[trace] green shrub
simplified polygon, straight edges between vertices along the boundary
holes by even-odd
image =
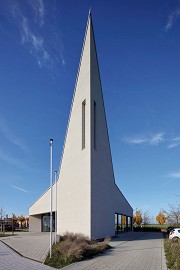
[[[110,238],[106,238],[104,241],[100,242],[94,241],[90,241],[87,237],[82,234],[76,234],[67,232],[62,238],[61,236],[60,242],[56,244],[53,245],[52,252],[52,257],[50,260],[49,253],[44,263],[52,267],[61,268],[72,263],[90,258],[100,253],[109,248],[110,248],[109,244]]]

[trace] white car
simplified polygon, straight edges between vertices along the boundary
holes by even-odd
[[[171,230],[169,234],[169,239],[171,239],[180,238],[180,228],[175,228]]]

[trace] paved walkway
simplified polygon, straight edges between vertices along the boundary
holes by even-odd
[[[50,240],[50,238],[49,233],[39,233],[19,232],[15,232],[15,236],[5,237],[1,238],[1,242],[2,241],[9,246],[21,254],[25,257],[41,262],[45,262],[44,261],[49,250]]]
[[[39,263],[23,257],[14,252],[12,249],[8,248],[5,244],[0,241],[0,270],[50,270],[55,269],[50,267],[49,267],[41,263]]]
[[[129,233],[122,235],[118,238],[111,241],[110,245],[114,247],[114,249],[110,250],[103,255],[94,259],[73,264],[65,268],[64,270],[167,270],[165,257],[164,254],[164,249],[162,235],[161,233],[139,233],[129,232]]]
[[[126,234],[122,234],[117,238],[113,239],[110,244],[113,248],[108,251],[104,254],[93,259],[73,264],[64,268],[64,270],[133,270],[167,270],[164,253],[162,233],[142,233],[130,232]],[[0,270],[22,270],[29,270],[54,269],[41,264],[22,257],[15,253],[0,241]],[[18,243],[22,242],[24,239],[24,244],[27,248],[25,253],[25,250],[23,255],[34,254],[34,248],[39,255],[38,260],[42,259],[42,255],[45,250],[48,250],[47,245],[49,237],[49,234],[34,234],[26,233],[28,235],[20,236],[12,241],[13,237],[9,238],[8,243],[14,243],[20,239]],[[46,249],[44,245],[44,250],[43,252],[42,246],[45,240],[46,238]],[[7,238],[2,240],[7,242]],[[19,250],[23,248],[19,246]],[[36,253],[36,259],[38,257]]]

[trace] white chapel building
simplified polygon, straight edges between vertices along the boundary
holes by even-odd
[[[133,209],[121,192],[115,182],[106,118],[103,97],[97,55],[91,13],[89,15],[84,40],[76,82],[64,144],[57,183],[57,211],[55,201],[56,187],[54,183],[52,193],[53,203],[52,207],[53,215],[53,228],[55,223],[55,210],[57,213],[57,234],[62,235],[66,232],[82,233],[92,239],[98,239],[108,236],[112,236],[123,230],[132,230],[132,225]],[[50,217],[50,188],[45,193],[30,206],[29,213],[30,231],[34,232],[49,231]]]

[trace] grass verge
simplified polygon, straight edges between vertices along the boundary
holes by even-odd
[[[3,237],[12,236],[12,234],[0,234],[0,237]]]
[[[167,263],[167,265],[168,269],[173,270],[180,270],[180,239],[171,240],[169,239],[164,239],[164,244],[165,252]]]
[[[109,244],[110,238],[106,238],[105,240],[101,242],[95,241],[91,241],[85,236],[81,234],[77,234],[69,233],[67,232],[61,239],[59,243],[53,245],[52,252],[52,257],[50,260],[49,253],[45,261],[45,264],[56,268],[61,268],[70,264],[74,262],[80,261],[94,257],[94,256],[104,252],[106,250],[110,248]]]

